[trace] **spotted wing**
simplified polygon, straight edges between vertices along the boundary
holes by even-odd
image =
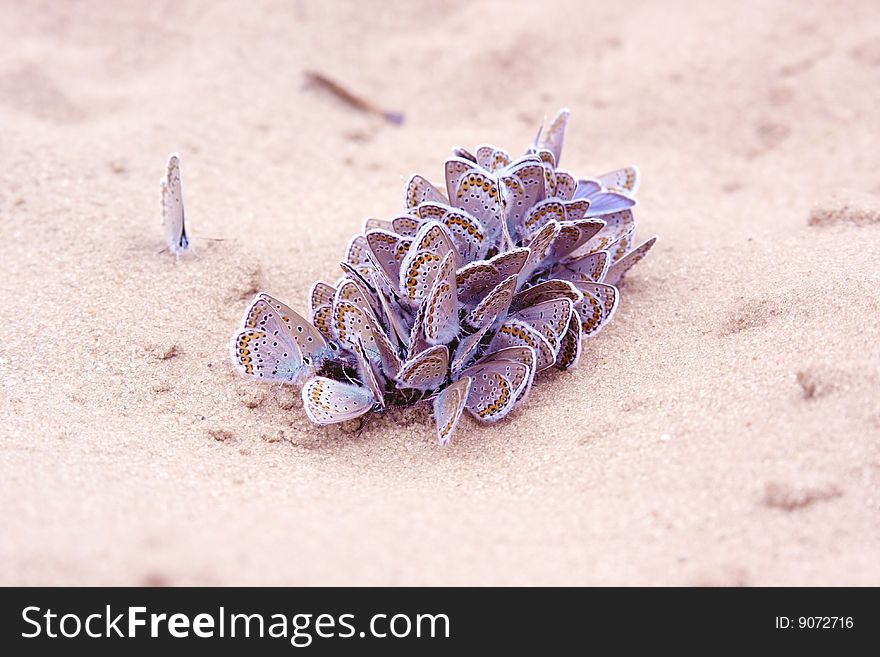
[[[446,388],[434,399],[434,416],[436,421],[438,441],[440,445],[448,444],[458,424],[468,398],[473,379],[469,377],[463,377]]]
[[[537,144],[539,150],[544,149],[550,150],[553,154],[555,163],[558,166],[560,160],[566,132],[570,116],[570,112],[566,109],[562,109],[546,127],[542,131]]]
[[[165,174],[160,182],[160,195],[162,219],[165,240],[167,248],[177,256],[189,250],[189,241],[185,227],[184,207],[182,193],[179,156],[176,152],[169,156],[166,166]]]
[[[449,367],[449,351],[445,345],[439,345],[428,348],[405,362],[395,378],[401,387],[418,389],[423,391],[436,389],[442,385],[446,379]]]
[[[441,191],[423,177],[417,174],[415,174],[407,181],[405,193],[405,202],[407,208],[415,208],[421,203],[427,201],[434,201],[444,203],[448,203],[448,199],[443,195]]]
[[[454,253],[448,252],[444,258],[425,303],[424,320],[424,330],[427,341],[434,345],[449,343],[459,332],[458,304]]]
[[[657,239],[656,235],[629,252],[611,266],[605,278],[605,282],[611,285],[617,285],[624,276],[629,270],[633,266],[641,260],[653,246]]]
[[[267,316],[267,312],[271,312],[284,323],[296,345],[300,350],[304,364],[317,367],[328,357],[336,351],[336,345],[328,341],[315,326],[288,306],[277,299],[265,293],[258,293],[247,312],[243,323],[245,328],[261,328]]]
[[[302,397],[306,414],[313,423],[323,425],[336,423],[357,418],[367,413],[373,408],[375,401],[372,393],[369,389],[320,376],[316,376],[308,380],[302,388]]]

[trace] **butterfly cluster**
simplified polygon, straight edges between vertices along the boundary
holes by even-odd
[[[310,320],[265,293],[257,294],[232,342],[232,363],[245,375],[267,381],[300,385],[307,417],[317,424],[338,423],[395,405],[432,401],[439,443],[448,443],[465,409],[478,421],[492,423],[506,416],[527,397],[535,375],[553,366],[563,370],[577,366],[584,340],[597,334],[612,318],[619,302],[618,281],[654,245],[655,237],[634,248],[635,222],[632,211],[639,180],[636,168],[626,168],[594,178],[580,179],[558,166],[570,113],[564,109],[544,128],[524,155],[515,159],[500,148],[483,144],[474,153],[459,147],[445,163],[445,192],[416,174],[405,185],[405,211],[390,220],[367,219],[363,232],[352,239],[341,267],[344,275],[334,284],[315,282],[310,294]]]

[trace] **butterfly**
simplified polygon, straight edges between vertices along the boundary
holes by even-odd
[[[639,246],[631,250],[613,264],[609,269],[604,281],[611,285],[617,285],[629,269],[642,259],[653,246],[658,237],[654,236]]]
[[[576,285],[580,282],[599,282],[604,280],[610,265],[610,257],[607,251],[597,251],[586,255],[565,261],[553,267],[550,274],[551,278],[571,281]]]
[[[444,256],[425,302],[424,319],[424,333],[428,342],[433,345],[449,343],[459,333],[459,322],[455,262],[454,254],[450,252]]]
[[[562,337],[567,332],[571,316],[573,312],[573,301],[563,297],[546,301],[521,309],[513,315],[514,318],[522,320],[543,335],[556,351]]]
[[[545,186],[544,169],[540,160],[525,158],[507,168],[500,176],[500,181],[505,199],[504,212],[505,227],[511,241],[517,244],[526,239],[525,220],[531,208],[545,198]]]
[[[545,301],[562,297],[570,299],[575,305],[583,299],[583,294],[569,281],[554,279],[545,281],[519,291],[514,297],[511,307],[515,310],[540,303]]]
[[[461,378],[443,390],[435,397],[433,405],[435,421],[437,428],[438,443],[442,446],[449,443],[462,414],[469,396],[473,378],[465,376]]]
[[[549,150],[553,155],[554,165],[558,165],[560,158],[570,115],[569,109],[561,109],[547,127],[540,132],[536,145],[538,150]]]
[[[315,376],[306,381],[303,386],[301,394],[306,414],[313,423],[321,425],[336,423],[361,417],[372,410],[378,410],[376,401],[373,394],[369,389],[353,384],[339,381],[321,376]]]
[[[423,202],[428,201],[433,201],[443,203],[448,203],[448,199],[432,184],[423,177],[416,174],[411,177],[406,183],[405,196],[405,204],[407,208],[414,208]]]
[[[495,172],[505,169],[511,162],[511,157],[505,150],[486,144],[478,147],[476,151],[475,160],[478,165],[490,172]]]
[[[395,378],[401,387],[412,388],[423,391],[437,389],[447,378],[449,359],[449,352],[446,345],[436,345],[428,348],[406,361],[400,369]]]
[[[165,174],[160,181],[160,194],[162,221],[167,249],[178,256],[189,251],[190,245],[185,226],[184,208],[181,185],[180,160],[178,153],[172,153],[169,157],[166,165]]]
[[[285,383],[297,383],[307,376],[316,372],[325,359],[332,357],[339,348],[336,344],[328,341],[318,329],[304,318],[284,304],[265,293],[260,293],[255,296],[244,317],[242,327],[233,338],[232,351],[233,362],[238,370],[245,375],[260,379]]]
[[[400,271],[400,296],[408,300],[413,304],[418,304],[426,297],[430,290],[445,255],[454,250],[452,241],[446,228],[438,222],[432,221],[422,226],[413,241],[401,264]]]
[[[509,347],[526,346],[533,349],[536,357],[535,370],[539,372],[550,367],[556,362],[557,350],[547,339],[543,334],[524,321],[512,318],[508,318],[498,329],[489,346],[489,352]]]
[[[619,303],[619,294],[617,288],[609,284],[603,283],[576,283],[577,287],[583,292],[583,300],[575,305],[575,309],[582,322],[582,332],[585,338],[596,334],[604,328],[613,316]]]
[[[556,361],[555,366],[562,370],[577,368],[580,359],[582,346],[582,327],[580,318],[577,313],[573,311],[570,316],[567,330],[561,339]]]
[[[554,220],[550,220],[536,233],[528,245],[529,253],[527,260],[518,276],[517,289],[521,288],[543,264],[550,251],[550,247],[559,233],[561,227],[560,223]]]
[[[506,358],[501,351],[482,358],[478,363],[464,371],[461,376],[473,378],[465,408],[479,421],[489,423],[498,421],[507,415],[514,407],[521,394],[525,392],[530,385],[534,374],[534,367],[520,360],[522,351],[516,350],[517,358]]]
[[[504,211],[504,200],[500,183],[491,173],[471,162],[462,158],[451,158],[446,161],[446,178],[450,204],[467,212],[478,220],[485,230],[485,240],[489,246],[498,244],[503,233]]]
[[[517,282],[517,274],[512,274],[496,285],[477,305],[467,316],[465,320],[468,325],[477,330],[495,323],[496,318],[505,316],[512,301]]]

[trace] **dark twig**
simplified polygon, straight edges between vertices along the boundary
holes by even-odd
[[[309,82],[328,91],[347,104],[361,111],[377,115],[383,118],[392,124],[399,125],[403,123],[405,117],[402,113],[387,110],[368,100],[354,93],[340,84],[321,73],[306,70],[305,75]]]

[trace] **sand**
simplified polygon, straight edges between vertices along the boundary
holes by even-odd
[[[335,585],[497,584],[606,585],[880,585],[880,119],[880,10],[873,2],[586,3],[582,2],[292,3],[175,2],[68,5],[4,0],[0,9],[0,314],[5,330],[0,359],[0,584]],[[313,279],[335,280],[346,242],[368,216],[390,217],[402,203],[403,177],[416,171],[439,181],[450,146],[492,142],[518,151],[529,143],[542,116],[566,105],[574,112],[562,164],[584,176],[635,163],[644,175],[637,212],[641,236],[662,238],[624,284],[614,323],[587,344],[579,370],[541,377],[524,406],[496,427],[464,420],[451,447],[439,449],[428,410],[395,411],[370,421],[362,433],[309,425],[295,390],[262,385],[238,377],[227,358],[229,341],[254,290],[265,290],[302,310]],[[176,260],[163,249],[156,194],[166,156],[180,150],[193,253]],[[407,118],[398,128],[304,84],[306,70],[320,71]]]

